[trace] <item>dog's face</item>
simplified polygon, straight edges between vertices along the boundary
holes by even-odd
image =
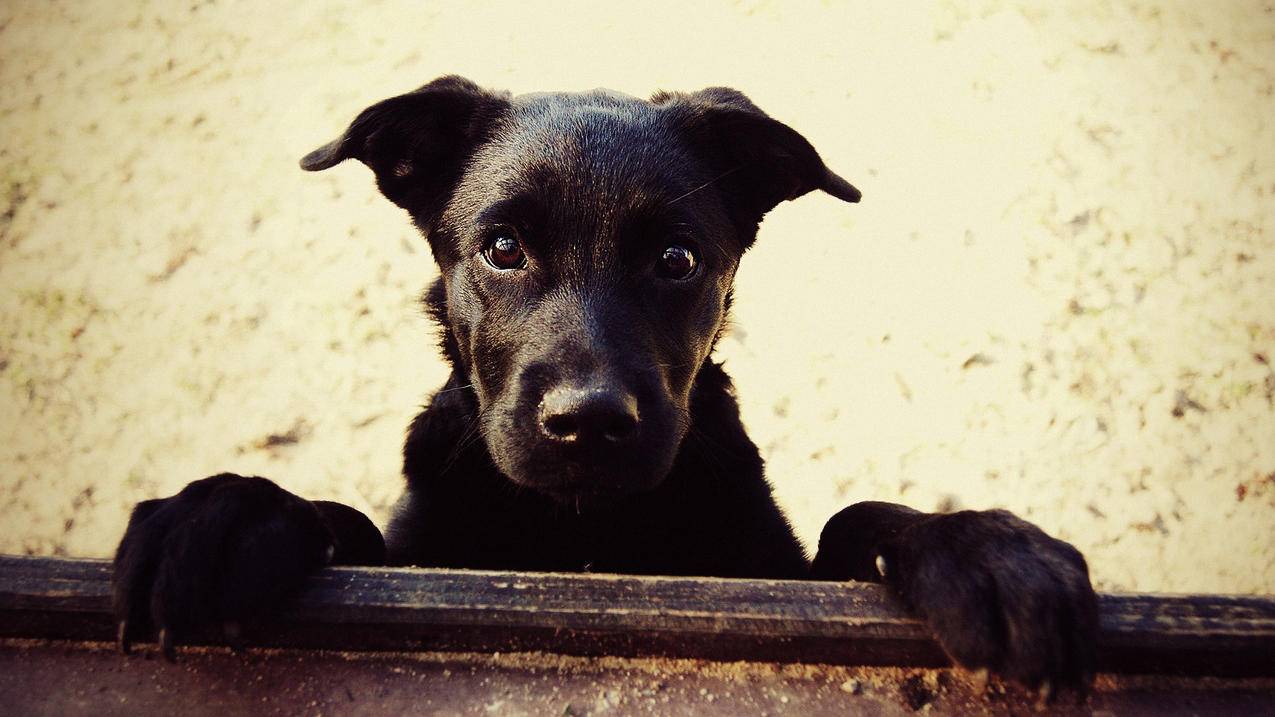
[[[353,156],[374,169],[382,193],[407,210],[428,238],[442,274],[431,294],[432,308],[445,325],[448,356],[471,382],[480,406],[479,428],[495,463],[510,480],[563,501],[604,501],[655,486],[667,475],[688,427],[688,410],[694,382],[726,320],[730,288],[741,255],[752,242],[762,216],[778,202],[819,188],[847,201],[858,201],[858,191],[827,170],[811,146],[791,129],[767,117],[737,92],[717,88],[689,95],[659,94],[649,102],[607,91],[513,97],[487,92],[460,78],[445,78],[365,110],[342,137],[302,159],[304,169],[324,169]]]

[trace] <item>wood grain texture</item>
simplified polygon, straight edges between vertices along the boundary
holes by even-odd
[[[314,577],[277,624],[250,629],[250,644],[295,647],[493,652],[539,650],[575,655],[658,656],[857,665],[940,666],[948,662],[924,625],[906,613],[881,585],[585,574],[520,573],[394,568],[328,568]],[[1100,664],[1105,671],[1213,675],[1275,675],[1275,599],[1269,597],[1109,594],[1101,596]],[[0,556],[0,636],[110,641],[114,634],[110,609],[110,562],[95,560]],[[204,634],[186,641],[216,644],[217,636]]]

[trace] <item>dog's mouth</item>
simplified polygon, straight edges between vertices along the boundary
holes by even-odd
[[[521,488],[543,495],[559,505],[574,509],[596,508],[616,505],[631,496],[648,491],[661,484],[671,468],[671,450],[662,446],[652,446],[641,452],[625,451],[610,455],[594,455],[587,457],[537,449],[542,447],[520,444],[515,446],[501,445],[491,447],[492,458],[506,478]]]
[[[602,467],[572,462],[565,462],[549,470],[540,471],[511,478],[515,482],[549,498],[559,505],[579,509],[605,507],[621,502],[625,497],[649,488],[659,481],[643,480],[644,476],[618,475]]]

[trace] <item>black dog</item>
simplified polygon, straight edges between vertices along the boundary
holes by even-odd
[[[710,356],[727,318],[733,276],[762,219],[777,203],[819,190],[853,203],[861,193],[828,169],[805,138],[729,88],[655,95],[649,102],[607,91],[510,97],[450,76],[364,110],[341,137],[304,157],[301,166],[315,172],[355,158],[373,169],[381,193],[407,211],[428,240],[442,273],[424,299],[442,329],[442,349],[454,370],[412,426],[404,450],[407,490],[396,507],[385,540],[365,516],[340,504],[304,501],[264,479],[225,474],[194,482],[174,497],[138,504],[115,558],[114,595],[122,648],[143,629],[157,629],[166,655],[182,634],[222,623],[233,640],[242,622],[266,619],[305,576],[330,560],[337,563],[884,581],[932,625],[943,647],[961,664],[989,669],[1030,684],[1088,686],[1093,674],[1097,607],[1084,560],[1077,550],[1004,511],[926,514],[893,504],[860,502],[830,519],[812,564],[774,502],[757,449],[744,432],[729,379]]]

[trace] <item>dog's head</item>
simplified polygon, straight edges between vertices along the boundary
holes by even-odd
[[[855,188],[827,169],[812,146],[794,130],[770,118],[734,89],[714,88],[688,94],[660,93],[647,101],[608,91],[510,96],[485,90],[462,78],[446,77],[363,110],[341,137],[304,157],[302,168],[320,171],[352,157],[372,168],[382,194],[406,210],[427,238],[442,274],[429,299],[445,330],[444,351],[470,381],[479,401],[481,433],[497,466],[510,480],[562,500],[600,500],[653,487],[667,475],[688,426],[688,409],[694,381],[724,325],[734,273],[764,214],[778,203],[817,189],[853,203],[861,196]]]

